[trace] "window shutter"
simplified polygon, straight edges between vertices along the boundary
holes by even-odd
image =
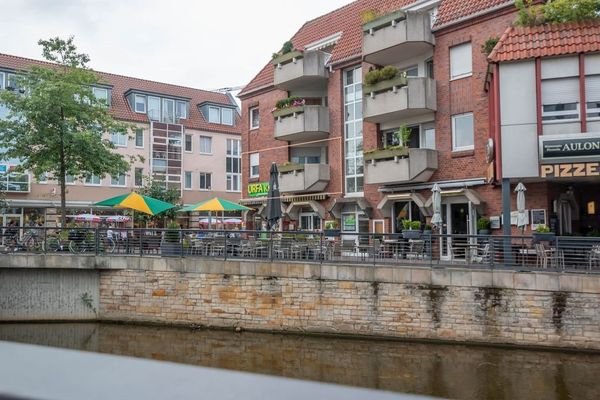
[[[472,47],[470,42],[463,44],[450,48],[451,74],[451,78],[460,76],[465,75],[472,72]]]
[[[579,82],[578,78],[568,78],[566,79],[555,79],[542,81],[542,104],[545,105],[556,104],[579,103]]]
[[[595,75],[591,76],[586,76],[585,80],[586,94],[586,102],[595,102],[600,101],[600,75]]]

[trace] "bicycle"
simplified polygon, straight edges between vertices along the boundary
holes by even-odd
[[[18,232],[16,232],[8,238],[9,244],[8,242],[7,249],[14,252],[19,251],[26,251],[39,252],[44,249],[43,242],[39,237],[38,233],[30,229],[24,232],[23,238],[19,238]]]
[[[69,238],[69,243],[68,247],[70,252],[75,253],[83,253],[87,251],[95,248],[95,236],[89,232],[80,230],[73,230],[69,232],[68,240]]]

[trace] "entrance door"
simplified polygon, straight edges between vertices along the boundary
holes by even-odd
[[[455,203],[453,204],[442,204],[442,222],[441,235],[466,235],[471,233],[472,229],[469,228],[473,219],[468,216],[473,212],[470,203]],[[440,253],[442,258],[449,259],[452,254],[452,250],[456,241],[462,241],[466,243],[467,238],[456,238],[454,239],[449,236],[443,236],[440,241]],[[457,256],[455,253],[453,257]]]

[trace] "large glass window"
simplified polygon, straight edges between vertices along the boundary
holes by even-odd
[[[94,87],[92,90],[94,95],[97,100],[102,101],[106,104],[108,105],[109,101],[108,97],[109,93],[108,89],[104,88],[100,88]]]
[[[147,99],[148,103],[148,113],[147,113],[150,120],[156,121],[160,121],[161,111],[161,103],[160,98],[151,96],[150,95]]]
[[[188,189],[192,189],[192,172],[190,171],[185,171],[184,174],[184,188],[190,190]]]
[[[393,216],[394,232],[398,233],[403,230],[402,220],[420,221],[425,224],[425,218],[419,207],[414,202],[410,201],[401,201],[399,202],[395,202],[393,208]]]
[[[114,186],[126,186],[126,178],[124,174],[119,174],[121,175],[111,177],[111,185]]]
[[[450,78],[453,79],[469,76],[472,74],[472,46],[470,42],[459,45],[450,48],[450,71],[451,73]]]
[[[4,82],[5,76],[4,72],[0,72],[0,90],[4,89]]]
[[[427,128],[422,129],[421,137],[421,148],[434,149],[435,151],[435,128],[431,127]]]
[[[115,146],[120,147],[127,147],[127,142],[128,138],[126,134],[116,133],[112,133],[111,136],[111,141]]]
[[[240,140],[236,139],[227,139],[226,169],[226,191],[241,192],[241,157]]]
[[[200,172],[199,181],[199,189],[202,190],[211,190],[211,187],[212,173]]]
[[[586,101],[586,110],[588,119],[596,119],[600,118],[600,75],[593,75],[591,76],[586,76],[585,79]]]
[[[321,219],[317,213],[311,212],[304,212],[299,214],[299,229],[303,231],[312,231],[321,229]]]
[[[101,184],[101,180],[100,176],[92,174],[93,175],[90,175],[86,176],[85,183],[87,185],[99,185]]]
[[[344,116],[345,130],[345,185],[346,193],[361,193],[363,190],[364,174],[363,169],[363,133],[362,129],[363,125],[362,118],[362,69],[360,67],[344,71],[344,108],[345,112]]]
[[[185,137],[185,151],[188,152],[192,152],[192,135],[188,134],[186,134]]]
[[[135,186],[139,187],[143,185],[143,168],[137,167],[134,170],[134,182]]]
[[[233,126],[234,122],[233,109],[227,108],[222,108],[222,124],[226,125],[230,125]]]
[[[187,117],[187,106],[186,102],[181,101],[177,101],[176,104],[176,118],[179,119],[186,119]]]
[[[453,151],[471,150],[474,149],[474,132],[473,113],[466,113],[452,116],[452,133]]]
[[[255,129],[259,128],[259,107],[249,108],[250,124],[250,129]]]
[[[144,146],[144,140],[143,129],[139,128],[135,130],[135,146],[139,148],[143,148]]]
[[[576,76],[572,78],[546,79],[542,81],[541,87],[542,95],[542,117],[543,121],[554,121],[575,120],[579,120],[579,80]]]
[[[162,115],[162,122],[167,123],[175,123],[175,101],[171,99],[163,99],[162,106],[163,106]]]
[[[140,113],[146,113],[146,97],[141,95],[134,95],[135,112]]]
[[[253,178],[258,178],[259,176],[259,153],[253,153],[251,154],[250,155],[250,177]]]
[[[212,123],[220,123],[220,108],[218,107],[209,107],[209,122]]]
[[[212,154],[212,137],[206,136],[200,136],[199,138],[200,148],[199,152],[202,154]]]

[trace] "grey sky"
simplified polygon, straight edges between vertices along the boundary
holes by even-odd
[[[221,1],[157,0],[17,0],[2,2],[0,17],[0,52],[41,60],[41,52],[37,42],[40,38],[74,35],[79,49],[90,55],[92,69],[205,89],[214,89],[226,86],[244,85],[263,67],[273,53],[300,28],[304,22],[351,2],[351,0],[260,0],[256,1],[240,0]]]

